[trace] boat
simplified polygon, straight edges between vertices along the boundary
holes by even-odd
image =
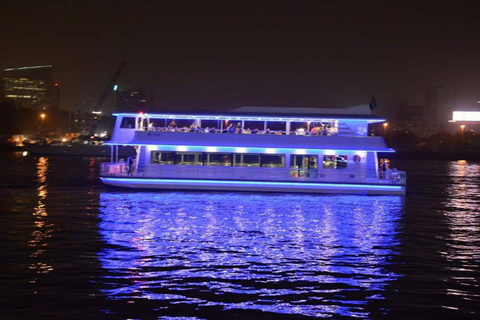
[[[341,109],[333,108],[297,108],[243,107],[224,113],[115,113],[116,120],[111,140],[104,143],[111,148],[110,162],[101,163],[100,176],[104,184],[116,187],[148,189],[207,190],[262,192],[286,192],[384,195],[404,195],[406,191],[406,172],[390,168],[378,157],[378,153],[396,152],[387,146],[382,137],[368,135],[368,124],[384,122],[383,118],[373,115],[367,104],[354,107]],[[127,161],[118,158],[118,146],[134,146],[137,152]]]

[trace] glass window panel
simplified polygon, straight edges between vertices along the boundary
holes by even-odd
[[[174,164],[175,154],[174,152],[166,152],[152,151],[151,156],[151,163],[154,164],[172,165]]]
[[[343,155],[325,155],[323,158],[323,168],[326,169],[342,169],[347,168],[347,156]]]
[[[183,153],[177,152],[175,156],[175,164],[182,165],[203,165],[203,154],[201,153]]]
[[[119,127],[124,128],[130,128],[135,129],[135,118],[131,117],[123,117],[122,119],[121,126]]]
[[[285,167],[285,155],[261,155],[261,166],[264,167]]]
[[[211,154],[207,154],[207,160],[206,165],[213,166],[231,166],[232,164],[232,154],[218,153],[209,153]]]
[[[249,167],[260,167],[260,155],[258,154],[235,154],[234,157],[235,157],[234,166]]]

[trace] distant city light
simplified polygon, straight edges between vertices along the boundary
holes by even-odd
[[[12,68],[4,69],[4,71],[8,71],[23,70],[31,69],[46,68],[50,68],[53,66],[51,65],[41,65],[39,66],[34,66],[24,67]]]
[[[98,114],[98,115],[102,114],[102,111],[92,111],[92,114]]]
[[[476,111],[454,111],[453,114],[453,118],[452,122],[461,121],[480,121],[480,112]]]
[[[118,85],[114,85],[113,90],[116,91],[118,90]]]

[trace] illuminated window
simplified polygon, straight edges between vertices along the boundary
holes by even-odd
[[[337,155],[324,155],[323,160],[323,168],[326,169],[342,169],[347,168],[347,156]]]
[[[175,153],[173,152],[163,152],[153,151],[151,154],[151,162],[152,164],[169,165],[173,165],[174,163],[175,157]]]
[[[175,164],[182,165],[203,165],[203,160],[204,158],[203,153],[187,153],[177,152],[175,155]]]
[[[234,166],[247,167],[260,167],[260,155],[258,154],[235,154],[234,157]]]
[[[232,164],[232,154],[228,153],[211,153],[206,155],[207,160],[205,164],[209,166],[231,166]]]
[[[262,154],[261,157],[261,167],[274,167],[281,168],[285,167],[285,155],[281,154],[282,155],[272,155]]]

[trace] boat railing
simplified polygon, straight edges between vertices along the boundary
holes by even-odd
[[[226,128],[221,129],[217,128],[201,127],[155,127],[151,126],[149,127],[141,127],[136,130],[139,131],[167,132],[186,133],[203,133],[226,134],[260,134],[283,135],[319,136],[331,136],[338,135],[338,129],[335,128],[331,128],[327,130],[293,130],[287,131],[283,130],[257,129],[250,129],[234,128],[233,130]]]
[[[130,171],[130,166],[125,162],[118,163],[104,162],[106,163],[101,163],[100,170],[100,175],[105,176],[126,176],[133,173],[135,169],[133,165]]]
[[[112,163],[108,162],[101,164],[101,175],[107,177],[128,177],[155,178],[184,179],[214,179],[225,180],[229,179],[251,181],[257,180],[266,181],[309,181],[347,183],[366,183],[389,184],[395,184],[406,185],[406,172],[402,171],[392,170],[383,174],[373,171],[358,171],[339,169],[302,169],[251,167],[215,166],[168,165],[146,165],[140,173],[134,167],[130,173],[128,163]]]
[[[406,186],[407,175],[406,171],[400,171],[395,168],[392,169],[382,170],[381,170],[377,172],[378,179],[381,180],[391,181],[392,183],[405,184]]]

